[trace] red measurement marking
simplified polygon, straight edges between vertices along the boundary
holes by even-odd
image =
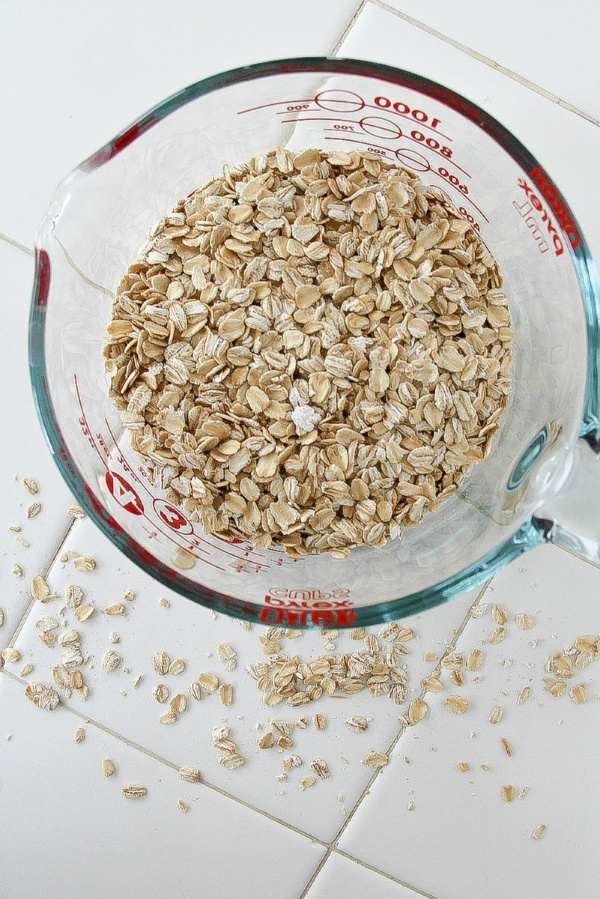
[[[238,111],[238,115],[244,114],[249,112],[280,105],[293,105],[313,102],[314,98],[305,98],[307,99],[277,101],[275,102],[264,104]]]
[[[108,471],[105,477],[107,487],[109,491],[118,504],[126,511],[135,515],[142,515],[144,512],[143,504],[139,496],[129,482],[119,474],[115,472]]]
[[[235,553],[231,553],[226,550],[211,543],[204,537],[197,534],[191,523],[181,515],[182,520],[187,521],[189,529],[184,530],[174,527],[158,511],[157,514],[163,523],[177,531],[180,535],[194,535],[196,540],[206,545],[209,549],[200,551],[208,553],[209,551],[216,552],[221,552],[232,557],[243,561],[243,557]],[[175,523],[178,519],[173,517],[173,512],[180,514],[173,506],[162,499],[155,496],[150,490],[141,480],[137,479],[140,486],[144,488],[153,501],[153,505],[155,512],[157,505],[165,511],[167,516],[172,518]],[[109,422],[105,418],[105,423],[108,429],[116,449],[120,453],[116,438],[110,426]],[[170,534],[159,529],[161,534],[177,545],[182,545]],[[260,558],[266,558],[261,554],[251,549],[248,551]],[[220,571],[226,570],[215,565]],[[208,561],[203,559],[200,561]]]
[[[83,433],[87,436],[92,447],[100,459],[104,467],[108,470],[108,465],[103,455],[98,448],[94,440],[83,406],[79,389],[77,374],[74,374],[73,377],[77,398],[81,413],[81,420]]]
[[[182,535],[192,534],[195,531],[192,525],[179,509],[161,498],[158,498],[153,501],[153,508],[158,516],[168,527]]]
[[[314,101],[319,107],[328,111],[345,112],[356,112],[364,108],[365,102],[361,96],[351,91],[347,91],[342,89],[331,89],[320,92],[316,95]]]

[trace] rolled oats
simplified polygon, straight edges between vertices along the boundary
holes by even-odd
[[[508,309],[497,264],[480,239],[439,188],[423,184],[412,172],[388,166],[371,153],[291,152],[279,149],[223,172],[183,200],[156,226],[138,261],[129,268],[117,290],[105,353],[111,395],[121,414],[133,448],[165,495],[208,533],[248,540],[263,549],[274,543],[294,557],[322,551],[344,559],[354,545],[382,546],[455,493],[465,473],[486,455],[508,398],[512,335]],[[192,568],[194,556],[178,548],[173,564]]]

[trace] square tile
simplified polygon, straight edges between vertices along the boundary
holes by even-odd
[[[359,896],[372,897],[376,899],[418,899],[422,894],[416,892],[367,868],[353,860],[339,854],[334,851],[327,860],[306,895],[306,899],[346,899]]]
[[[600,96],[597,89],[596,36],[600,27],[599,6],[592,0],[581,0],[577,7],[576,15],[568,15],[563,5],[536,0],[524,4],[514,0],[495,5],[483,5],[474,0],[467,0],[451,6],[441,0],[431,0],[426,4],[413,0],[387,0],[389,6],[393,7],[465,46],[472,49],[540,86],[595,118],[600,120]]]
[[[210,612],[168,592],[128,562],[87,519],[76,523],[62,550],[90,555],[98,562],[95,572],[75,572],[71,563],[56,562],[48,577],[50,588],[62,598],[43,607],[36,602],[15,644],[24,658],[36,667],[31,677],[48,683],[51,667],[60,661],[62,649],[58,644],[50,648],[40,642],[36,623],[42,615],[52,615],[62,628],[75,628],[82,636],[82,653],[89,661],[81,668],[91,693],[85,705],[76,693],[67,704],[177,765],[197,765],[208,782],[324,841],[333,840],[373,773],[360,762],[370,749],[386,749],[400,729],[398,716],[406,710],[408,702],[421,691],[420,682],[434,664],[423,659],[426,651],[440,654],[469,609],[476,593],[468,594],[451,603],[402,622],[418,635],[407,643],[408,698],[402,707],[385,697],[373,697],[368,690],[346,698],[326,697],[307,707],[291,708],[283,704],[270,711],[243,666],[265,660],[258,637],[266,631],[255,625],[249,633],[235,620]],[[316,711],[326,715],[327,728],[319,732],[312,723],[306,730],[295,729],[292,749],[259,750],[257,740],[274,717],[295,720],[304,715],[310,719]],[[229,707],[222,706],[216,693],[197,702],[190,698],[187,687],[201,672],[211,672],[234,687],[234,704]],[[248,764],[234,771],[223,768],[211,739],[211,728],[225,722],[231,727],[231,735]],[[294,640],[282,639],[281,652],[310,660],[325,652],[325,640],[318,631],[311,631]],[[188,706],[175,725],[162,725],[156,719],[169,708],[152,698],[153,687],[162,681],[172,696],[184,693]],[[69,583],[77,583],[98,611],[82,624],[64,606],[64,588]],[[161,650],[186,662],[185,673],[160,677],[153,670],[152,655]],[[301,792],[300,780],[311,773],[308,766],[316,757],[326,760],[332,776]],[[215,653],[218,643],[229,642],[238,652],[238,668],[228,674]],[[128,588],[135,592],[135,601],[125,603],[125,616],[106,616],[101,610],[121,599]],[[343,723],[352,714],[372,719],[366,733],[352,734]],[[109,649],[122,655],[122,667],[107,673],[99,662]],[[340,631],[333,652],[353,652],[364,647]],[[277,780],[285,756],[300,755],[303,765],[290,771],[287,779]],[[161,596],[170,599],[170,609],[159,605]],[[144,678],[137,688],[132,683],[139,674]],[[120,638],[118,643],[109,642],[112,631]],[[20,661],[9,669],[17,671],[24,662]]]
[[[6,5],[0,42],[0,80],[11,88],[5,92],[3,107],[3,149],[0,176],[0,231],[30,247],[59,180],[146,110],[182,88],[212,74],[262,60],[331,53],[357,6],[353,0],[307,0],[292,24],[277,0],[243,4],[232,0],[214,4],[180,0],[175,14],[154,0],[141,7],[109,0],[101,5],[86,4],[84,16],[76,3],[40,4],[33,16],[17,3]]]
[[[0,375],[3,385],[3,438],[0,444],[1,497],[0,512],[0,605],[5,613],[5,623],[0,632],[0,644],[6,645],[30,601],[29,585],[31,577],[41,571],[49,562],[71,522],[66,513],[67,508],[73,501],[48,451],[34,407],[29,380],[27,341],[30,296],[34,261],[27,255],[0,240],[0,264],[3,274],[4,326],[11,339],[5,340],[0,360]],[[34,478],[40,490],[34,497],[23,486],[23,477]],[[41,511],[32,518],[27,518],[27,509],[35,502],[41,503]],[[22,578],[12,574],[14,565],[21,566]],[[23,528],[19,533],[7,530],[15,526]]]
[[[437,38],[387,11],[369,3],[360,15],[339,51],[339,55],[377,61],[420,74],[451,88],[479,105],[511,130],[544,166],[564,194],[585,234],[596,260],[600,260],[600,235],[598,206],[595,192],[590,190],[590,174],[595,172],[600,151],[600,130],[596,126]]]
[[[0,863],[0,880],[12,899],[29,899],[42,891],[45,899],[62,899],[66,892],[97,899],[112,895],[127,897],[236,895],[249,899],[261,899],[266,895],[299,896],[322,857],[323,847],[200,784],[182,783],[176,771],[132,748],[62,708],[47,712],[36,708],[24,697],[22,684],[0,674],[0,707],[3,711],[0,732],[0,807],[5,825]],[[122,794],[124,784],[143,784],[148,792],[143,798],[127,800]],[[117,770],[108,780],[101,773],[102,759],[111,758]],[[86,738],[76,745],[73,733],[82,725]],[[177,805],[179,798],[189,805],[186,814]]]
[[[481,619],[470,620],[457,643],[457,650],[464,654],[475,648],[484,651],[484,664],[478,673],[466,672],[465,685],[457,689],[444,675],[445,691],[427,696],[431,713],[422,723],[407,731],[396,747],[390,765],[380,774],[339,841],[342,850],[429,893],[449,899],[486,895],[486,899],[499,899],[508,895],[558,899],[568,893],[593,896],[599,872],[597,845],[600,811],[596,798],[600,785],[596,748],[600,734],[597,701],[600,697],[600,661],[574,673],[563,696],[550,695],[543,681],[546,659],[572,645],[580,634],[598,634],[598,599],[600,572],[553,546],[543,546],[497,576],[484,598],[489,607]],[[503,605],[508,612],[505,640],[490,645],[490,634],[497,626],[490,614],[493,604]],[[463,695],[470,703],[465,715],[452,715],[442,704],[449,694]],[[569,698],[569,688],[579,682],[587,683],[588,701],[579,706]],[[533,615],[534,627],[521,631],[512,617],[520,612]],[[503,710],[500,722],[492,725],[487,718],[496,704]],[[502,786],[514,786],[514,801],[502,801]],[[548,827],[537,842],[530,837],[539,823]],[[521,705],[516,702],[522,687],[530,687],[530,695]],[[514,752],[508,758],[500,740],[507,739]],[[456,767],[460,761],[470,765],[464,774]],[[432,863],[423,865],[424,846]]]

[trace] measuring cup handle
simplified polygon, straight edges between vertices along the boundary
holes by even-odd
[[[547,540],[600,567],[600,445],[597,440],[590,437],[578,440],[573,453],[571,469],[558,494],[548,502],[534,519],[538,529],[542,531]]]

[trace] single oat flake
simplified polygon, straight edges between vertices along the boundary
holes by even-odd
[[[546,829],[546,824],[539,824],[534,830],[531,835],[532,839],[538,841]]]
[[[455,715],[462,715],[467,711],[468,705],[468,701],[466,698],[456,695],[450,695],[444,701],[444,706]]]
[[[134,799],[144,797],[147,793],[147,788],[144,786],[136,784],[131,784],[123,787],[122,792],[125,797],[129,799]]]
[[[53,710],[59,705],[59,695],[54,689],[42,683],[30,682],[25,689],[25,696],[33,702],[38,707],[45,710]]]
[[[201,782],[202,778],[199,769],[192,767],[180,767],[178,771],[180,779],[189,783],[197,783]]]
[[[111,759],[106,758],[102,760],[101,768],[103,776],[107,778],[112,776],[115,771],[115,766]]]
[[[388,764],[389,760],[386,753],[373,750],[371,750],[366,757],[361,760],[361,763],[366,766],[380,768]]]

